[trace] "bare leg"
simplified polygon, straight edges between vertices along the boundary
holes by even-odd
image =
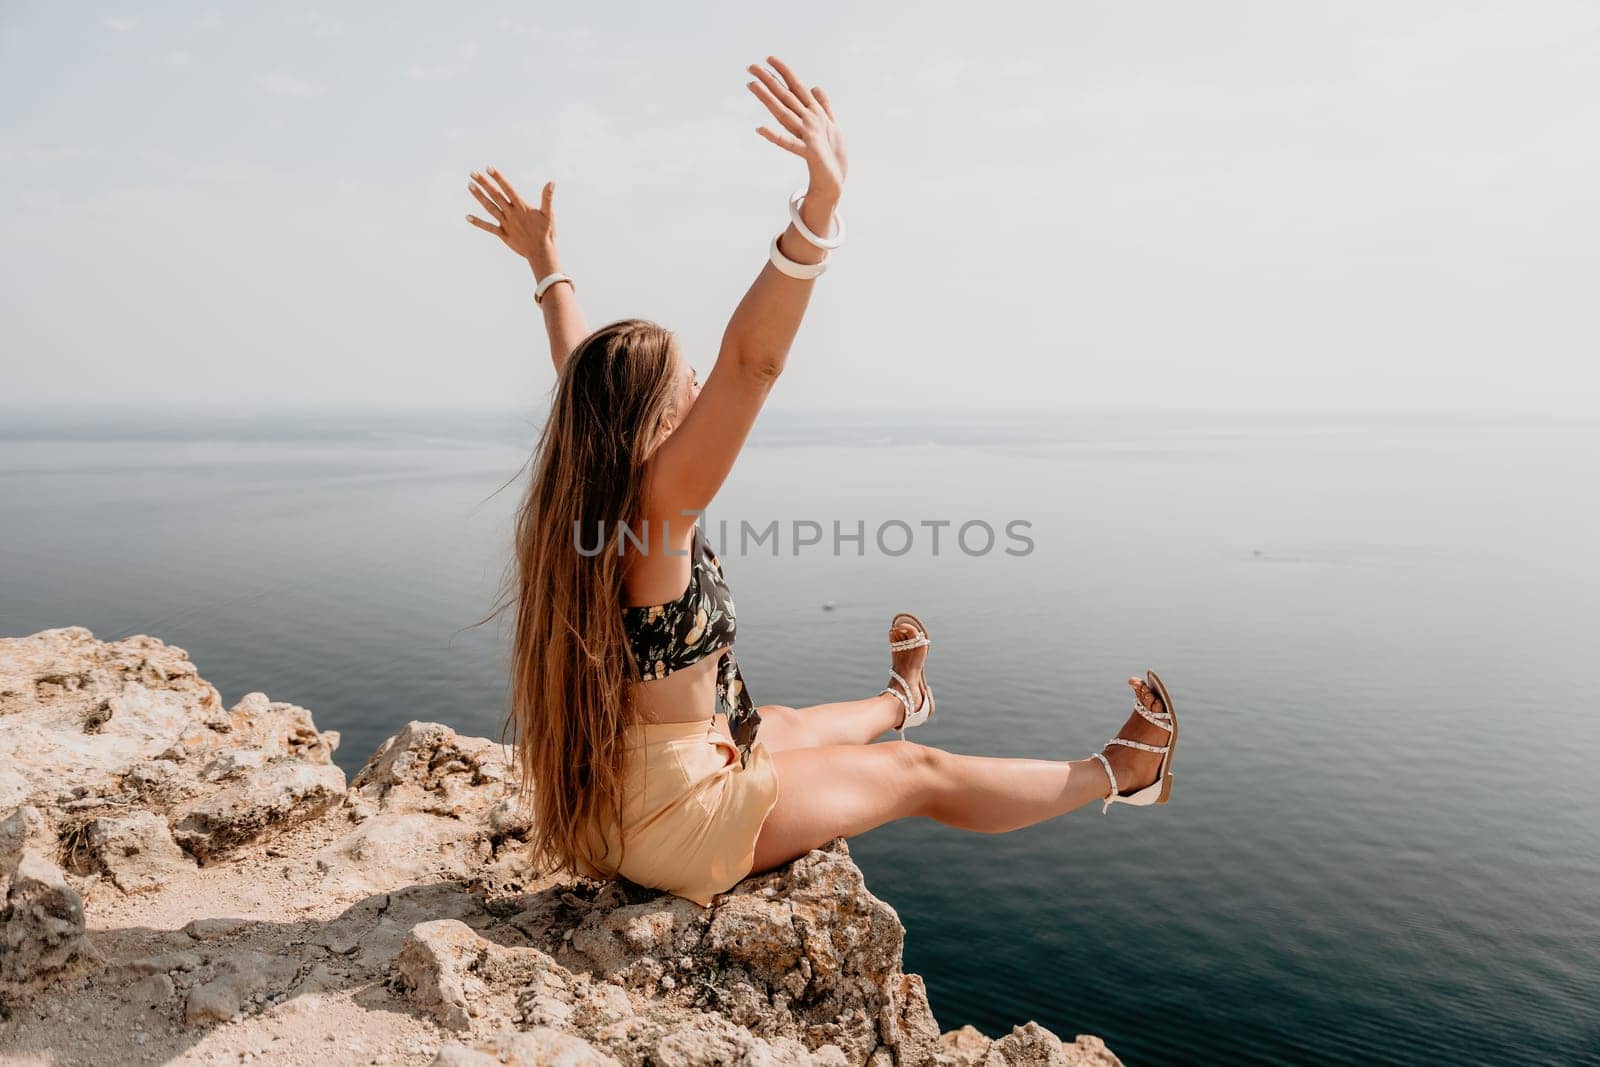
[[[897,728],[905,716],[904,705],[893,695],[885,693],[866,699],[823,704],[799,708],[775,705],[761,706],[758,711],[762,718],[759,735],[773,753],[798,748],[870,743],[887,731]],[[923,667],[928,651],[928,646],[893,653],[891,667],[911,684],[918,704],[923,692]],[[890,641],[914,636],[916,628],[907,622],[889,631]]]
[[[1094,758],[1070,761],[961,755],[908,741],[893,740],[885,743],[790,749],[773,753],[780,785],[778,801],[759,833],[753,870],[760,872],[781,865],[838,836],[851,837],[896,819],[921,815],[961,829],[985,833],[1007,832],[1057,816],[1107,796],[1110,786],[1104,770]],[[1112,745],[1121,792],[1128,793],[1154,780],[1160,757]],[[1164,731],[1133,714],[1119,732],[1120,736],[1149,743],[1163,743]],[[1155,697],[1140,683],[1134,690],[1149,708]]]
[[[762,827],[756,846],[754,871],[768,871],[840,836],[851,837],[896,819],[921,815],[958,828],[987,833],[1006,832],[1060,815],[1105,796],[1110,787],[1104,771],[1095,760],[1057,761],[960,755],[909,741],[894,740],[878,744],[801,748],[774,753],[780,785],[778,802]]]
[[[758,735],[771,751],[776,752],[792,749],[869,743],[897,725],[904,716],[903,705],[892,695],[882,694],[876,697],[797,708],[777,705],[762,706],[758,710],[762,720]]]

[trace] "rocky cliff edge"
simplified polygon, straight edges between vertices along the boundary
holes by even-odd
[[[80,626],[0,640],[0,1060],[20,1064],[193,1063],[639,1065],[1116,1065],[1120,1061],[1090,1035],[1066,1042],[1031,1021],[994,1040],[969,1026],[940,1033],[919,976],[902,971],[903,929],[893,909],[870,893],[841,838],[779,870],[747,878],[708,909],[622,881],[528,880],[527,824],[518,814],[503,746],[432,723],[410,722],[380,747],[351,782],[332,761],[338,734],[317,729],[308,710],[251,692],[230,709],[180,649],[147,635],[105,643]]]

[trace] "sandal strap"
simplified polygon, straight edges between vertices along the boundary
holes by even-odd
[[[1092,758],[1099,760],[1104,768],[1110,783],[1110,791],[1104,800],[1102,811],[1103,815],[1108,809],[1110,804],[1119,792],[1119,787],[1113,770],[1109,761],[1102,753],[1097,752],[1092,754]]]
[[[1142,717],[1153,724],[1164,729],[1169,733],[1173,733],[1173,722],[1170,713],[1164,712],[1154,712],[1145,707],[1142,702],[1135,700],[1133,709]]]
[[[926,634],[919,632],[915,637],[889,642],[890,651],[899,651],[912,649],[932,644]]]
[[[895,729],[901,729],[919,725],[927,719],[932,690],[925,685],[921,703],[913,707],[913,690],[909,682],[891,668],[890,673],[892,679],[900,683],[901,689],[887,687],[881,692],[894,694],[902,704],[905,710],[901,725]]]
[[[1155,746],[1119,737],[1114,737],[1107,743],[1120,745],[1158,754],[1165,754],[1170,750],[1170,746]]]
[[[903,705],[905,712],[904,722],[910,718],[914,710],[912,706],[910,694],[910,687],[906,680],[891,669],[890,674],[893,680],[899,682],[904,691],[887,685],[879,694],[886,693],[894,695]]]

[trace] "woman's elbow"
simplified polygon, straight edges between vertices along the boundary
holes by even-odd
[[[781,355],[741,355],[738,360],[738,365],[745,376],[754,380],[770,384],[780,376],[786,363],[786,358]]]

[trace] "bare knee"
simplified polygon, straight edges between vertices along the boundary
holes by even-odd
[[[910,779],[914,784],[911,794],[916,814],[942,822],[954,824],[960,822],[960,814],[956,808],[967,803],[960,788],[961,774],[957,764],[961,757],[938,747],[907,741],[895,741],[888,744],[903,745],[905,749],[903,757]]]
[[[932,817],[940,798],[946,791],[942,787],[948,780],[950,754],[944,750],[914,741],[897,739],[880,743],[892,749],[898,772],[905,784],[903,788],[909,814]]]
[[[776,752],[789,749],[815,747],[818,742],[814,726],[793,707],[777,705],[763,705],[756,709],[762,720],[757,735],[770,751]]]
[[[894,820],[924,814],[937,788],[939,767],[947,754],[916,742],[898,740],[862,745],[830,746],[776,754],[780,786],[778,802],[758,832],[754,870],[761,871],[790,860],[837,837],[850,837]]]

